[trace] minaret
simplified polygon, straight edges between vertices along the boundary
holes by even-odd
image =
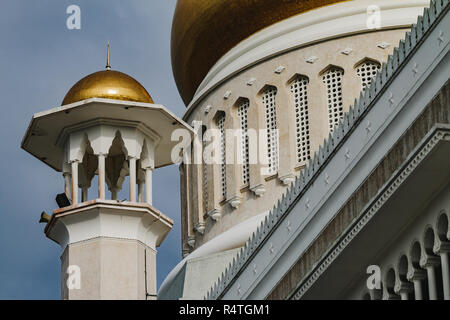
[[[163,106],[154,104],[150,94],[135,80],[126,74],[110,69],[108,42],[107,69],[91,74],[76,83],[67,94],[61,106],[34,115],[22,143],[24,149],[63,175],[65,184],[66,204],[53,212],[45,227],[46,236],[61,245],[61,294],[63,299],[156,299],[156,250],[172,227],[173,221],[152,206],[152,174],[155,168],[172,164],[171,152],[177,142],[171,141],[172,130],[184,129],[192,136],[192,130]],[[127,199],[120,201],[116,198],[127,180],[129,192]],[[98,185],[92,186],[93,176],[97,176]],[[92,198],[92,189],[96,189]]]

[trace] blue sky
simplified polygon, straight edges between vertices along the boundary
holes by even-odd
[[[165,106],[181,117],[185,108],[180,98],[173,79],[170,59],[170,32],[175,0],[85,0],[81,1],[47,0],[2,0],[0,14],[0,135],[1,139],[0,176],[0,299],[60,299],[60,247],[45,237],[42,224],[37,223],[42,209],[50,213],[56,208],[55,195],[63,191],[63,179],[60,173],[54,171],[21,149],[20,143],[31,118],[34,113],[59,106],[66,92],[80,79],[87,74],[104,69],[105,63],[106,41],[111,41],[111,63],[113,68],[133,76],[149,91],[155,101]],[[180,211],[178,166],[174,165],[156,171],[154,175],[154,206],[176,221],[174,227],[159,250],[157,258],[158,286],[168,273],[181,260],[180,239]],[[81,7],[81,30],[68,30],[66,26],[66,9],[71,3]]]

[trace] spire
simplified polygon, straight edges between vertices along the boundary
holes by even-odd
[[[108,40],[107,49],[107,57],[106,70],[111,70],[110,59],[110,44]]]

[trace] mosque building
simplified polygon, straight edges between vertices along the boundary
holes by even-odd
[[[354,299],[450,300],[450,117],[449,58],[450,21],[448,0],[285,0],[178,0],[173,19],[171,47],[173,75],[186,108],[182,120],[154,101],[143,86],[124,73],[112,70],[108,58],[107,69],[84,77],[70,89],[59,107],[34,115],[21,147],[63,175],[67,202],[50,216],[43,216],[46,236],[62,246],[62,298],[69,299]],[[174,222],[152,206],[152,171],[178,162],[180,173],[181,233],[182,259],[156,291],[156,251]],[[82,273],[80,289],[70,287],[72,273],[65,269],[77,265]],[[174,132],[184,132],[189,141],[182,146],[178,160],[173,155],[181,143],[173,138]],[[93,176],[98,176],[98,198],[87,199]],[[117,195],[126,180],[129,185],[128,201],[117,201]]]

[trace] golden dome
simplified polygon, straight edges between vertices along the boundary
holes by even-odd
[[[180,93],[186,105],[191,101],[196,90],[212,66],[227,52],[241,41],[260,30],[282,20],[315,8],[340,2],[345,0],[218,0],[178,0],[173,19],[171,42],[172,65],[175,79]]]
[[[100,98],[121,100],[137,102],[154,103],[152,98],[143,86],[133,78],[122,72],[111,70],[105,70],[90,74],[79,81],[72,87],[66,95],[61,105],[66,105],[75,102],[92,98]]]

